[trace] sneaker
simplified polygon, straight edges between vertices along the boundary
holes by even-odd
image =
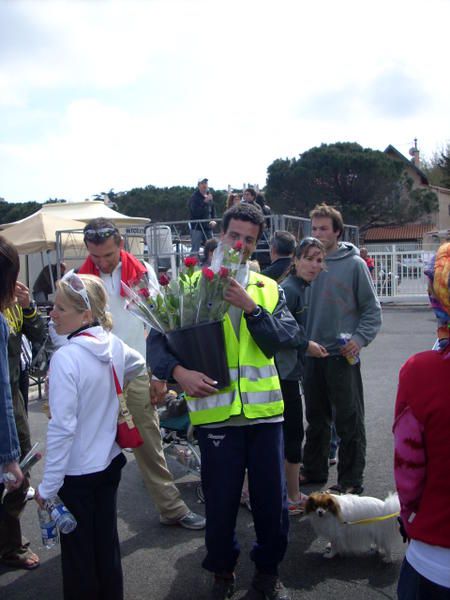
[[[243,600],[291,600],[288,592],[280,580],[278,576],[261,573],[256,573],[253,579],[251,588],[244,597]]]
[[[297,501],[293,501],[288,498],[288,511],[289,515],[295,516],[296,515],[303,514],[305,504],[308,498],[309,497],[304,494],[300,494],[300,496],[298,500]]]
[[[232,597],[235,587],[235,578],[234,574],[223,576],[215,573],[214,583],[211,591],[209,596],[209,600],[224,600]]]
[[[206,518],[194,512],[190,511],[182,517],[178,519],[169,519],[160,515],[160,520],[161,524],[166,525],[178,525],[183,527],[187,529],[196,530],[200,530],[205,528],[206,524]]]

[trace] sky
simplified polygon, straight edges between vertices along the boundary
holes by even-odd
[[[0,196],[10,202],[39,201],[57,197],[76,202],[113,189],[117,192],[145,186],[194,185],[205,176],[213,188],[241,187],[245,183],[265,185],[268,166],[277,158],[292,158],[319,144],[349,141],[383,151],[390,143],[407,156],[417,137],[421,157],[428,159],[450,143],[450,80],[447,75],[450,0],[380,0],[370,3],[359,0],[225,0],[0,0]]]

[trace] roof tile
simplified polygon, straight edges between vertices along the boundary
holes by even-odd
[[[405,224],[407,225],[399,226],[375,227],[365,232],[364,237],[364,242],[387,241],[401,241],[422,239],[425,233],[433,229],[434,226],[429,224]]]

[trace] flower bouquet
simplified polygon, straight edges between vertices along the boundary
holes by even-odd
[[[220,243],[214,253],[211,265],[200,268],[196,257],[186,257],[177,278],[170,279],[165,273],[159,277],[159,287],[152,283],[146,275],[128,285],[121,283],[127,299],[126,308],[132,314],[165,335],[172,351],[186,368],[203,372],[216,381],[219,389],[229,385],[229,375],[227,366],[222,321],[230,305],[223,298],[231,277],[236,277],[242,257],[242,245],[239,241],[233,248]]]

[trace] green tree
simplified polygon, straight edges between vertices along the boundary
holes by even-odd
[[[41,208],[41,204],[34,202],[15,203],[5,202],[0,202],[0,224],[8,223],[20,220],[36,212]]]
[[[450,188],[450,144],[448,144],[446,148],[442,148],[434,152],[430,159],[423,159],[421,162],[421,168],[427,176],[431,184],[444,187]]]
[[[316,204],[323,202],[336,206],[342,213],[345,221],[350,224],[357,225],[363,230],[376,225],[397,224],[415,220],[423,214],[437,210],[437,199],[434,193],[424,190],[413,190],[413,181],[406,175],[402,162],[391,159],[386,153],[362,147],[356,143],[339,142],[334,144],[323,144],[319,147],[315,147],[300,155],[298,159],[278,159],[269,166],[266,193],[266,197],[274,212],[285,212],[307,217],[309,212]]]
[[[441,158],[439,164],[442,174],[442,183],[443,187],[450,188],[450,144],[449,144],[445,153],[442,151]]]
[[[160,188],[150,185],[143,188],[135,188],[127,192],[119,194],[115,194],[114,201],[117,205],[119,211],[132,216],[137,216],[151,218],[153,222],[161,222],[185,220],[189,219],[188,202],[195,188],[183,186],[179,186]],[[226,192],[211,190],[213,194],[216,212],[219,216],[222,212],[225,205],[226,197]]]

